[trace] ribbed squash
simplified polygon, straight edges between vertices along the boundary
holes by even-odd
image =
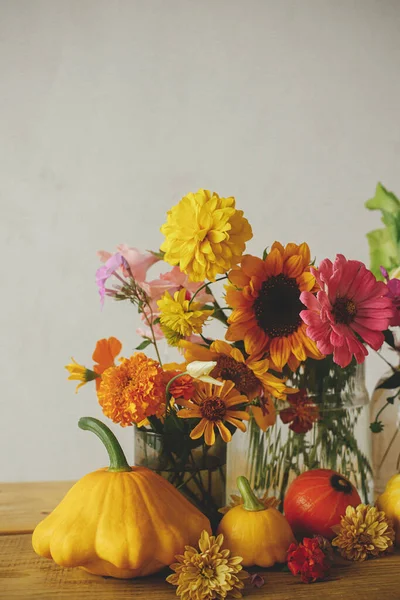
[[[377,507],[381,510],[383,510],[388,517],[392,519],[396,534],[396,545],[400,548],[400,473],[390,478],[385,489],[384,493],[379,496],[376,502]]]
[[[248,567],[256,565],[260,567],[270,567],[277,563],[286,563],[288,549],[291,543],[295,541],[291,528],[285,517],[276,508],[266,508],[255,496],[246,477],[240,476],[237,480],[237,485],[243,499],[243,505],[238,505],[230,509],[224,516],[218,528],[218,533],[222,533],[224,537],[224,546],[230,550],[232,554],[243,557],[243,566]]]
[[[119,444],[112,432],[100,421],[87,417],[80,420],[79,426],[97,434],[105,444],[110,456],[110,467],[98,470],[85,476],[74,485],[54,511],[39,524],[34,531],[32,541],[35,552],[43,557],[50,558],[63,567],[80,567],[93,574],[121,578],[130,578],[144,576],[154,573],[175,561],[175,555],[183,553],[185,545],[195,546],[203,529],[211,533],[209,520],[178,492],[169,482],[145,467],[129,467]]]

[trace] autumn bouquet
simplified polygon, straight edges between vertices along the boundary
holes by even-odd
[[[233,198],[200,189],[185,196],[170,210],[161,229],[164,239],[158,252],[143,252],[121,244],[115,253],[99,252],[102,265],[95,273],[100,300],[127,301],[134,305],[143,324],[137,332],[142,339],[132,355],[123,358],[122,345],[115,337],[98,341],[93,354],[93,365],[90,369],[74,362],[66,367],[79,386],[89,381],[95,381],[98,400],[105,415],[123,427],[134,425],[141,445],[136,445],[136,461],[155,468],[208,513],[222,505],[223,499],[216,502],[213,490],[213,475],[218,474],[223,485],[226,447],[237,429],[245,432],[248,421],[253,432],[253,464],[259,460],[259,476],[267,455],[268,464],[278,464],[289,452],[306,455],[311,449],[304,435],[316,425],[323,443],[335,436],[337,446],[343,445],[343,428],[348,436],[352,435],[351,423],[339,423],[343,416],[339,409],[330,430],[321,425],[321,397],[314,390],[325,381],[342,391],[358,365],[364,362],[369,347],[378,351],[395,310],[385,282],[379,281],[363,263],[337,255],[333,262],[327,258],[315,265],[308,244],[272,242],[259,257],[245,253],[246,244],[253,237],[251,227]],[[272,450],[265,435],[274,428],[278,415],[288,432]],[[163,365],[160,348],[162,340],[176,349],[176,362]],[[152,279],[147,272],[156,265],[163,268],[160,276]],[[211,323],[222,324],[224,331],[216,340]],[[221,302],[215,284],[222,281],[224,285]],[[355,439],[346,440],[354,450]]]

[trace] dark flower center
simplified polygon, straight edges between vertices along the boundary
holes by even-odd
[[[203,401],[200,407],[200,410],[203,418],[207,419],[209,421],[218,421],[223,419],[227,411],[226,406],[223,400],[217,396],[212,396]]]
[[[353,321],[357,313],[356,304],[351,300],[346,298],[338,297],[335,302],[332,309],[332,313],[337,323],[348,325]]]
[[[260,384],[257,378],[251,370],[243,363],[237,361],[231,357],[226,355],[219,355],[217,359],[217,363],[210,375],[215,378],[219,377],[225,380],[229,380],[233,382],[240,393],[244,394],[257,391]]]
[[[264,281],[253,306],[257,322],[260,328],[264,330],[271,338],[278,337],[285,337],[297,331],[302,322],[300,317],[300,313],[305,307],[300,300],[300,291],[296,279],[290,278],[283,274],[279,274],[271,277]]]

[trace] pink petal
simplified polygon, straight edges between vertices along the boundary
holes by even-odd
[[[302,292],[300,295],[300,300],[308,309],[316,311],[319,311],[320,307],[320,305],[315,295],[310,292]]]
[[[374,350],[379,350],[382,345],[384,341],[384,336],[382,331],[374,331],[365,327],[357,322],[353,322],[352,325],[353,330],[357,332],[365,342],[369,344]]]

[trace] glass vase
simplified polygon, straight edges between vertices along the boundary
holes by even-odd
[[[276,400],[277,419],[275,423],[264,432],[258,427],[254,419],[250,419],[247,433],[237,432],[228,447],[227,496],[237,494],[236,479],[238,475],[246,475],[259,495],[266,493],[281,500],[281,507],[286,490],[294,478],[304,471],[319,468],[326,468],[334,470],[348,477],[357,488],[363,501],[369,502],[372,498],[371,440],[369,425],[369,398],[365,384],[364,365],[358,365],[339,375],[340,382],[334,378],[338,368],[320,365],[309,368],[309,372],[297,377],[296,386],[307,390],[308,399],[318,407],[318,418],[306,433],[296,433],[280,419],[279,412],[289,405]]]
[[[374,486],[375,496],[384,492],[387,483],[391,476],[399,472],[400,466],[400,402],[395,398],[399,388],[391,389],[380,388],[379,386],[393,374],[393,370],[384,374],[377,384],[373,393],[371,403],[371,422],[377,418],[383,424],[383,429],[381,432],[372,434],[372,458],[374,478]]]
[[[166,479],[173,485],[193,504],[204,514],[209,518],[213,527],[217,526],[222,516],[217,510],[226,504],[226,445],[218,435],[215,444],[210,446],[188,437],[156,433],[142,429],[135,429],[135,465],[146,467],[154,471]]]

